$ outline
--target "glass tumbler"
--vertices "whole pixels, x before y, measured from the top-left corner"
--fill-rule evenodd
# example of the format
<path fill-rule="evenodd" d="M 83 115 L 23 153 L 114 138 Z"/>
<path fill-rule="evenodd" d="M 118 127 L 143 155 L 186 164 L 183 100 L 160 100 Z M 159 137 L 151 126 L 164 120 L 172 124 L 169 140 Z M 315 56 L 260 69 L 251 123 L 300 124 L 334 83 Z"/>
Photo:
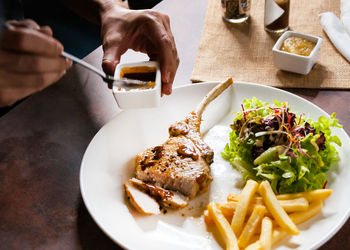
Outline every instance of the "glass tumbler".
<path fill-rule="evenodd" d="M 250 12 L 250 0 L 221 0 L 222 10 L 223 19 L 228 22 L 233 23 L 241 23 L 245 21 L 249 18 Z"/>
<path fill-rule="evenodd" d="M 264 24 L 265 30 L 271 33 L 273 33 L 277 34 L 285 32 L 289 27 L 289 20 L 290 0 L 265 0 Z"/>

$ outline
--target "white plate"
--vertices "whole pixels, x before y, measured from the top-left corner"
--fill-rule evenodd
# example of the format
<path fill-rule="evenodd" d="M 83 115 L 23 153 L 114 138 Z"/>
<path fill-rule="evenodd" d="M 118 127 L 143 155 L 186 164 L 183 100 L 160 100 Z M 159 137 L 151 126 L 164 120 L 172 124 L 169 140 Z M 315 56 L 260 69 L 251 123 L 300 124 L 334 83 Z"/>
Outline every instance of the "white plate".
<path fill-rule="evenodd" d="M 204 113 L 202 127 L 205 139 L 214 149 L 215 155 L 214 162 L 211 167 L 214 180 L 210 187 L 209 191 L 192 200 L 189 207 L 179 211 L 171 211 L 164 215 L 156 216 L 142 216 L 132 209 L 124 197 L 123 182 L 133 175 L 135 155 L 147 148 L 163 143 L 168 136 L 168 128 L 170 124 L 185 117 L 217 83 L 203 83 L 176 88 L 171 96 L 162 99 L 162 104 L 159 108 L 124 111 L 103 127 L 95 136 L 88 147 L 82 161 L 80 176 L 81 193 L 87 208 L 91 215 L 102 230 L 114 241 L 125 248 L 134 249 L 220 249 L 220 246 L 207 230 L 201 214 L 202 210 L 211 199 L 219 202 L 224 201 L 228 192 L 239 192 L 242 184 L 240 180 L 240 176 L 228 163 L 221 159 L 220 153 L 226 142 L 229 130 L 228 126 L 233 120 L 232 111 L 239 111 L 242 99 L 256 97 L 264 101 L 271 102 L 275 99 L 279 101 L 287 101 L 291 106 L 293 111 L 303 113 L 308 117 L 315 119 L 322 115 L 327 115 L 324 111 L 313 104 L 297 96 L 281 90 L 256 84 L 242 83 L 237 83 L 211 104 Z M 334 132 L 341 138 L 343 145 L 340 150 L 340 161 L 337 167 L 328 178 L 329 185 L 334 191 L 330 198 L 325 201 L 322 213 L 309 221 L 299 226 L 301 232 L 299 236 L 295 236 L 285 240 L 276 247 L 280 249 L 314 249 L 322 245 L 336 233 L 346 221 L 350 213 L 350 200 L 347 196 L 350 192 L 350 139 L 343 129 L 335 129 Z"/>

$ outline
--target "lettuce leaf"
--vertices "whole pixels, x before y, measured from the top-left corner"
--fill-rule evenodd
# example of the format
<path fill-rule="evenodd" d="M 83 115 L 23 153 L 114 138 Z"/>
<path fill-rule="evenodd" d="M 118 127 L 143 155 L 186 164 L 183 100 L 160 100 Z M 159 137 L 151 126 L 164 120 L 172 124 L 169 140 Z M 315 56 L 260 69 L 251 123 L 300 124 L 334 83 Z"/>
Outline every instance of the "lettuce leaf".
<path fill-rule="evenodd" d="M 335 145 L 341 146 L 341 142 L 339 138 L 332 134 L 331 128 L 336 127 L 340 128 L 342 127 L 339 123 L 334 112 L 329 118 L 324 116 L 319 117 L 318 120 L 306 119 L 301 116 L 297 115 L 301 122 L 307 122 L 315 129 L 315 133 L 310 133 L 297 143 L 292 147 L 290 155 L 280 154 L 278 159 L 271 159 L 258 165 L 254 165 L 254 159 L 252 151 L 255 143 L 257 139 L 254 135 L 250 135 L 242 140 L 240 133 L 236 126 L 231 126 L 232 130 L 229 136 L 229 141 L 221 154 L 224 159 L 230 162 L 233 167 L 241 173 L 244 180 L 253 179 L 259 182 L 265 179 L 269 181 L 275 193 L 291 193 L 300 192 L 322 188 L 326 182 L 326 174 L 332 165 L 338 162 L 339 156 Z M 249 119 L 263 119 L 267 116 L 271 116 L 271 105 L 256 98 L 243 100 L 242 111 L 237 113 L 234 122 L 240 121 L 242 125 Z M 319 149 L 316 142 L 320 137 L 321 131 L 325 136 L 324 148 Z M 285 102 L 279 102 L 275 100 L 274 107 L 287 107 Z M 250 112 L 248 111 L 256 108 L 256 112 Z"/>

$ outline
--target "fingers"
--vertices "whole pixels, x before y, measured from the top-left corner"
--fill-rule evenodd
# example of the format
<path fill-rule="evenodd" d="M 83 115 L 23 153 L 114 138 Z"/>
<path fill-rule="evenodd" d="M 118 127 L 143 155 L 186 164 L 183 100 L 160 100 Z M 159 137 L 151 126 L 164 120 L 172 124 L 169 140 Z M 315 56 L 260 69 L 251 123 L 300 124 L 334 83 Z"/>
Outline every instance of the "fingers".
<path fill-rule="evenodd" d="M 27 28 L 37 30 L 41 29 L 40 28 L 40 26 L 33 20 L 29 19 L 25 19 L 23 20 L 9 20 L 7 23 L 14 27 L 18 27 L 18 28 L 22 27 L 23 28 Z"/>
<path fill-rule="evenodd" d="M 27 28 L 37 30 L 49 36 L 52 36 L 53 34 L 52 29 L 48 26 L 40 26 L 34 21 L 30 19 L 25 19 L 23 20 L 11 20 L 7 21 L 7 25 L 8 24 L 11 26 L 19 28 Z M 10 26 L 9 28 L 11 28 Z"/>
<path fill-rule="evenodd" d="M 104 53 L 102 63 L 102 67 L 105 73 L 109 75 L 114 75 L 115 68 L 118 63 L 120 62 L 120 58 L 122 54 L 126 52 L 127 49 L 122 45 L 121 37 L 117 37 L 121 35 L 118 33 L 111 34 L 111 33 L 107 35 L 106 35 L 103 40 L 103 47 Z"/>
<path fill-rule="evenodd" d="M 22 53 L 17 53 L 1 50 L 0 51 L 0 67 L 5 70 L 13 72 L 22 73 L 34 73 L 57 72 L 61 72 L 67 70 L 72 64 L 71 60 L 68 60 L 62 57 L 52 57 L 42 56 L 34 54 Z"/>
<path fill-rule="evenodd" d="M 120 59 L 115 59 L 115 60 L 107 58 L 103 58 L 102 64 L 102 68 L 104 72 L 108 75 L 109 75 L 113 76 L 115 71 L 116 66 L 119 62 Z"/>
<path fill-rule="evenodd" d="M 44 34 L 49 35 L 47 36 L 52 36 L 53 34 L 52 29 L 48 26 L 43 26 L 41 27 L 40 27 L 39 31 L 43 33 Z"/>
<path fill-rule="evenodd" d="M 43 89 L 61 78 L 72 64 L 71 60 L 67 60 L 61 56 L 64 47 L 56 40 L 52 36 L 52 30 L 46 26 L 41 27 L 32 20 L 27 19 L 20 21 L 7 21 L 7 26 L 2 35 L 0 42 L 0 106 L 8 106 L 25 97 Z"/>
<path fill-rule="evenodd" d="M 179 60 L 175 43 L 174 38 L 171 32 L 170 27 L 170 22 L 168 16 L 157 12 L 149 12 L 156 17 L 156 21 L 151 23 L 153 32 L 148 32 L 150 41 L 154 41 L 157 45 L 159 51 L 156 53 L 158 62 L 160 63 L 160 68 L 162 75 L 162 93 L 165 94 L 170 95 L 172 91 L 172 86 L 179 63 Z M 150 51 L 151 47 L 147 47 L 148 49 L 147 53 L 153 57 L 155 56 L 154 51 Z"/>
<path fill-rule="evenodd" d="M 24 52 L 49 56 L 57 56 L 62 54 L 63 48 L 62 44 L 52 37 L 47 35 L 51 31 L 47 28 L 39 28 L 33 23 L 28 20 L 26 26 L 22 23 L 19 25 L 17 24 L 9 26 L 9 28 L 4 30 L 2 36 L 0 43 L 0 47 L 3 49 L 21 52 Z M 28 28 L 29 25 L 35 28 Z M 12 21 L 8 23 L 14 23 Z"/>
<path fill-rule="evenodd" d="M 120 58 L 123 53 L 125 53 L 128 48 L 128 46 L 123 45 L 123 40 L 127 42 L 128 38 L 122 26 L 127 22 L 123 21 L 119 21 L 118 16 L 114 16 L 114 14 L 108 14 L 110 15 L 103 16 L 101 25 L 102 45 L 103 51 L 104 51 L 102 63 L 102 68 L 105 73 L 109 75 L 114 75 L 116 65 L 120 62 Z"/>

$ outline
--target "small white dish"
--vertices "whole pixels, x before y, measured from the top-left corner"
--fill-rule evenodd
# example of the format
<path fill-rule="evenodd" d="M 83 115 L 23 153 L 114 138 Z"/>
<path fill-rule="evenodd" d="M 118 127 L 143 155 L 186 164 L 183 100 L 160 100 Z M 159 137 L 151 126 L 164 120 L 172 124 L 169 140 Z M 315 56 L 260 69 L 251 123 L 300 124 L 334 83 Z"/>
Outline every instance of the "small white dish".
<path fill-rule="evenodd" d="M 123 78 L 123 69 L 129 68 L 129 69 L 141 67 L 150 68 L 154 68 L 155 74 L 155 86 L 147 89 L 137 88 L 130 90 L 121 89 L 121 88 L 117 86 L 113 86 L 113 94 L 116 101 L 121 109 L 128 109 L 147 108 L 156 107 L 160 105 L 161 91 L 161 76 L 158 62 L 152 61 L 143 61 L 145 62 L 128 63 L 122 64 L 118 64 L 116 68 L 114 77 L 117 79 Z"/>
<path fill-rule="evenodd" d="M 273 51 L 274 65 L 278 68 L 282 70 L 288 71 L 305 75 L 309 73 L 320 55 L 320 50 L 323 39 L 317 36 L 307 34 L 298 32 L 291 31 L 287 31 L 278 39 L 274 46 L 272 50 Z M 316 43 L 316 44 L 309 56 L 304 56 L 291 53 L 280 50 L 282 44 L 284 40 L 289 37 L 298 37 L 303 38 L 312 42 Z"/>

